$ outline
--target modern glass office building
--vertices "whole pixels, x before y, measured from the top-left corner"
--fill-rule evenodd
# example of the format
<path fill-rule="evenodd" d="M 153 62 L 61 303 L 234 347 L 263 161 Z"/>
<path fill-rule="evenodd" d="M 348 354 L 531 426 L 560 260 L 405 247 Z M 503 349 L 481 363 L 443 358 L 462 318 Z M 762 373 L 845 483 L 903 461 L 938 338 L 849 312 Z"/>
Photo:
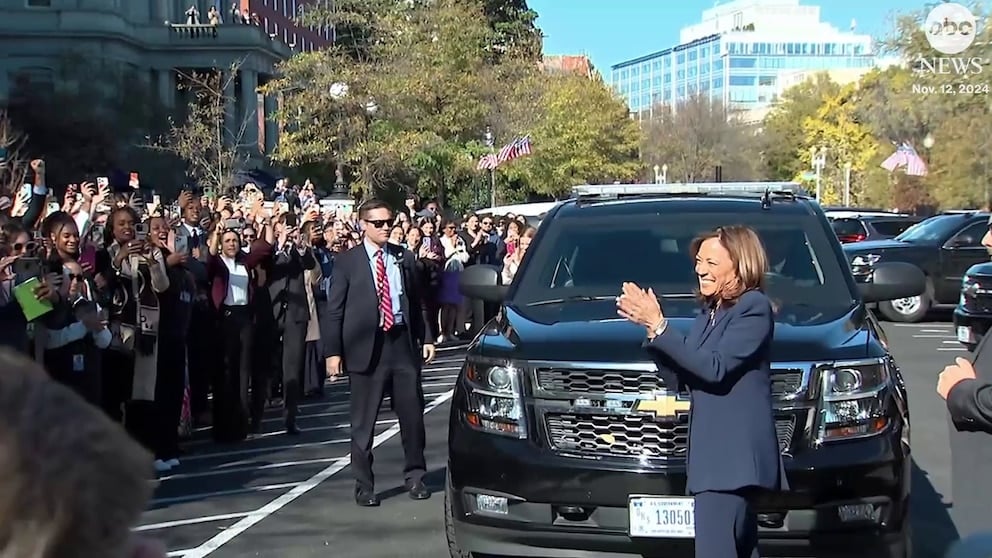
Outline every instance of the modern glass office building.
<path fill-rule="evenodd" d="M 827 70 L 872 67 L 875 63 L 871 37 L 851 31 L 844 32 L 820 20 L 819 6 L 799 6 L 799 0 L 737 0 L 704 11 L 702 22 L 682 29 L 680 45 L 611 66 L 611 82 L 616 91 L 626 99 L 632 113 L 649 114 L 654 106 L 661 104 L 673 105 L 698 93 L 717 97 L 734 110 L 755 110 L 771 104 L 779 90 L 779 73 L 794 73 L 799 70 Z"/>

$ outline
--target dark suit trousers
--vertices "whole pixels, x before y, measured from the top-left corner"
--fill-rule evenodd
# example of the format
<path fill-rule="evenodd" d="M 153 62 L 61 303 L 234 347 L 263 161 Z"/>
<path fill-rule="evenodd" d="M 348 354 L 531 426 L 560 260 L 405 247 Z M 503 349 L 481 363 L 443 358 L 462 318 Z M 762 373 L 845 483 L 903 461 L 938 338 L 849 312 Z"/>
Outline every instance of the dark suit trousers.
<path fill-rule="evenodd" d="M 223 351 L 223 365 L 216 368 L 214 376 L 213 435 L 215 440 L 223 443 L 239 441 L 245 439 L 248 433 L 248 384 L 251 366 L 253 326 L 250 306 L 225 307 L 221 309 L 220 322 Z"/>
<path fill-rule="evenodd" d="M 251 413 L 253 427 L 259 424 L 263 416 L 266 399 L 269 393 L 273 378 L 272 371 L 281 371 L 281 378 L 285 417 L 285 423 L 287 427 L 295 426 L 298 410 L 298 406 L 302 393 L 301 383 L 306 343 L 307 322 L 302 323 L 283 319 L 274 324 L 273 339 L 267 359 L 271 364 L 267 373 L 257 369 L 256 375 L 253 379 L 253 386 L 258 386 L 262 389 L 252 388 Z"/>
<path fill-rule="evenodd" d="M 181 418 L 183 397 L 185 385 L 186 353 L 186 340 L 182 337 L 159 336 L 158 364 L 155 396 L 158 406 L 156 445 L 156 458 L 168 460 L 179 456 L 179 425 Z"/>
<path fill-rule="evenodd" d="M 408 484 L 421 480 L 426 471 L 425 452 L 424 397 L 421 381 L 420 356 L 413 354 L 409 339 L 409 334 L 405 326 L 396 326 L 386 333 L 378 332 L 369 373 L 362 374 L 350 373 L 351 465 L 358 489 L 374 490 L 373 459 L 372 448 L 376 424 L 387 384 L 392 386 L 392 402 L 398 419 L 405 460 L 404 476 Z"/>
<path fill-rule="evenodd" d="M 191 412 L 194 418 L 210 410 L 208 396 L 211 390 L 211 382 L 215 370 L 223 365 L 216 349 L 217 333 L 220 321 L 216 311 L 207 301 L 200 301 L 193 306 L 191 320 L 187 340 L 187 350 Z"/>
<path fill-rule="evenodd" d="M 756 516 L 744 493 L 734 492 L 714 492 L 709 491 L 695 494 L 695 558 L 759 558 L 757 546 L 758 530 Z"/>

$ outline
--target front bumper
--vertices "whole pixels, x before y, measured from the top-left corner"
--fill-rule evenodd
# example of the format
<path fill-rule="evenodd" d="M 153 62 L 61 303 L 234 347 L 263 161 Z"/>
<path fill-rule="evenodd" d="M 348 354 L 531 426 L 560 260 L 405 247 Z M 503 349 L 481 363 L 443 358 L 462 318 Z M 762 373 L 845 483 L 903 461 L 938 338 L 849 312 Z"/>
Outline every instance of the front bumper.
<path fill-rule="evenodd" d="M 461 550 L 487 555 L 562 557 L 663 555 L 670 556 L 692 556 L 692 540 L 666 539 L 632 539 L 628 534 L 627 498 L 631 494 L 684 495 L 685 477 L 683 466 L 648 471 L 633 464 L 561 457 L 531 440 L 516 440 L 478 433 L 453 417 L 449 438 L 449 487 L 453 533 Z M 791 491 L 768 495 L 757 503 L 761 556 L 822 557 L 902 557 L 904 550 L 911 464 L 900 421 L 878 436 L 799 451 L 785 459 Z M 846 523 L 837 515 L 839 505 L 872 503 L 879 509 L 876 520 Z M 510 501 L 505 515 L 480 510 L 476 505 L 478 494 L 506 497 Z M 583 509 L 578 516 L 562 506 Z"/>
<path fill-rule="evenodd" d="M 974 349 L 988 331 L 992 322 L 992 314 L 986 313 L 978 313 L 970 312 L 960 305 L 955 308 L 953 315 L 953 321 L 955 328 L 955 333 L 959 342 L 970 349 Z"/>

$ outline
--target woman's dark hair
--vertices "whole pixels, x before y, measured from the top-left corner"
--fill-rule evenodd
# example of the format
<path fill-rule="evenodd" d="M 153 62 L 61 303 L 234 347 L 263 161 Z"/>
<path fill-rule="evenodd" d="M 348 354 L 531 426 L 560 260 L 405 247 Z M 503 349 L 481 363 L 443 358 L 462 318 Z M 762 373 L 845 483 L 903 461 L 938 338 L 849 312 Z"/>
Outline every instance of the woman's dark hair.
<path fill-rule="evenodd" d="M 70 214 L 64 211 L 56 211 L 46 216 L 41 225 L 40 230 L 44 238 L 48 238 L 53 234 L 70 224 L 75 225 L 75 220 Z"/>
<path fill-rule="evenodd" d="M 116 218 L 119 213 L 128 213 L 132 218 L 135 224 L 140 223 L 140 218 L 136 211 L 131 207 L 126 205 L 117 207 L 111 210 L 107 218 L 107 224 L 104 230 L 104 245 L 109 247 L 115 240 L 114 234 L 114 229 Z"/>

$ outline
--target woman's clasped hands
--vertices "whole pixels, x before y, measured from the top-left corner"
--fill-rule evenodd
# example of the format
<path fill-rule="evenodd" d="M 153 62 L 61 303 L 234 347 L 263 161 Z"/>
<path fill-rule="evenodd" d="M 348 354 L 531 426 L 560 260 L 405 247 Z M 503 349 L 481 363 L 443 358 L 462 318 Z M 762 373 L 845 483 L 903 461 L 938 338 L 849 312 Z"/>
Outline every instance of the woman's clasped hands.
<path fill-rule="evenodd" d="M 651 331 L 659 327 L 665 318 L 657 297 L 651 289 L 643 290 L 636 283 L 626 282 L 622 284 L 621 294 L 616 298 L 617 314 L 622 317 Z"/>

